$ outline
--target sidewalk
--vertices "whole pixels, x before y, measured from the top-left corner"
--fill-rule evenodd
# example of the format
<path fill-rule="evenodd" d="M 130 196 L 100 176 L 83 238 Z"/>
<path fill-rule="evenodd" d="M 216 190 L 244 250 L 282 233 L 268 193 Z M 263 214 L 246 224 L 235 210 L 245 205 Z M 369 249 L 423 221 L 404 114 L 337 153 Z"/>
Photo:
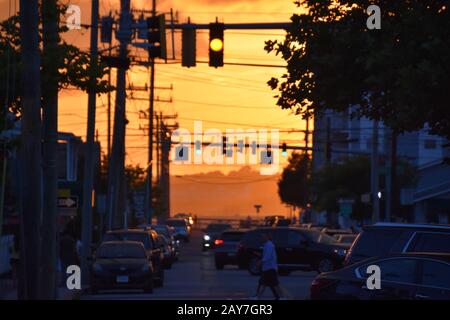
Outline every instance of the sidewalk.
<path fill-rule="evenodd" d="M 0 300 L 17 300 L 17 289 L 14 284 L 12 279 L 8 279 L 2 278 L 4 279 L 0 279 Z M 58 287 L 58 296 L 57 300 L 79 300 L 82 294 L 83 290 L 70 290 L 65 287 Z"/>

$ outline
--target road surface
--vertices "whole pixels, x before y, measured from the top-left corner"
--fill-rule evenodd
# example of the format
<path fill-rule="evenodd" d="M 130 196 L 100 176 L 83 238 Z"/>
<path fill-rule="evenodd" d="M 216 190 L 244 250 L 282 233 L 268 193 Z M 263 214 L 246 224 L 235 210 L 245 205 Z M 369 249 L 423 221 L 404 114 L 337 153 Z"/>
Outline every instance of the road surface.
<path fill-rule="evenodd" d="M 165 282 L 163 288 L 155 288 L 152 294 L 144 293 L 137 291 L 118 292 L 114 291 L 108 292 L 101 292 L 95 295 L 83 295 L 81 299 L 93 300 L 124 299 L 138 300 L 157 299 L 182 300 L 207 300 L 211 299 L 224 300 L 244 300 L 254 295 L 259 277 L 250 275 L 247 270 L 241 270 L 233 266 L 226 266 L 224 270 L 215 270 L 213 251 L 201 252 L 201 231 L 194 231 L 190 242 L 183 244 L 179 261 L 173 264 L 172 269 L 165 271 Z M 307 299 L 309 294 L 309 287 L 316 274 L 315 272 L 293 272 L 289 276 L 279 277 L 281 286 L 287 299 Z M 271 291 L 267 289 L 263 298 L 272 299 Z"/>

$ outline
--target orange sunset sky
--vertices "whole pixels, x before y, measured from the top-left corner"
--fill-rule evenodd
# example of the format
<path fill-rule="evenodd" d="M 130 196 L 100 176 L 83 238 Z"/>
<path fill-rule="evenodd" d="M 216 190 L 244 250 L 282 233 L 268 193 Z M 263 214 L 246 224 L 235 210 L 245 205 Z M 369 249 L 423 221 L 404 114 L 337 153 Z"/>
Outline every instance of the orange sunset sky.
<path fill-rule="evenodd" d="M 274 76 L 278 77 L 284 72 L 283 68 L 228 66 L 216 69 L 200 63 L 194 68 L 182 68 L 180 63 L 164 65 L 159 63 L 156 68 L 156 86 L 172 86 L 174 90 L 156 90 L 156 96 L 162 99 L 173 99 L 172 103 L 155 103 L 155 109 L 169 115 L 177 113 L 179 126 L 193 131 L 193 120 L 203 120 L 203 129 L 216 128 L 225 131 L 225 129 L 277 128 L 285 131 L 289 129 L 305 129 L 305 122 L 299 116 L 294 116 L 289 110 L 282 110 L 276 106 L 273 94 L 266 82 Z M 286 213 L 286 208 L 280 203 L 276 186 L 277 177 L 255 183 L 255 177 L 246 176 L 247 171 L 242 166 L 172 165 L 171 205 L 173 214 L 178 211 L 191 211 L 201 215 L 215 214 L 226 215 L 232 212 L 235 216 L 254 212 L 253 204 L 259 202 L 263 204 L 263 213 Z M 217 16 L 220 22 L 237 23 L 237 22 L 288 22 L 291 15 L 299 10 L 291 0 L 157 0 L 157 12 L 178 11 L 179 23 L 186 22 L 189 16 L 194 24 L 214 22 Z M 282 59 L 264 51 L 264 41 L 269 39 L 283 39 L 284 30 L 225 30 L 225 62 L 284 65 Z M 126 162 L 145 166 L 147 161 L 147 134 L 141 128 L 147 126 L 149 120 L 139 118 L 139 111 L 148 109 L 148 101 L 127 100 L 127 118 L 130 121 L 127 127 L 126 149 Z M 232 177 L 221 175 L 214 178 L 214 184 L 200 184 L 202 175 L 197 179 L 184 179 L 176 176 L 219 171 L 227 175 L 230 171 L 242 170 L 245 171 L 238 179 L 242 183 L 233 187 L 235 192 L 238 185 L 250 192 L 242 192 L 242 200 L 230 199 L 230 204 L 209 210 L 200 209 L 196 203 L 213 191 L 211 188 L 227 188 L 220 184 L 221 180 L 225 184 L 234 181 Z M 63 90 L 59 97 L 59 120 L 58 127 L 60 131 L 72 132 L 84 139 L 86 134 L 87 96 L 85 93 L 75 90 Z M 96 127 L 103 150 L 106 150 L 107 98 L 104 94 L 97 99 Z M 84 50 L 89 50 L 89 29 L 71 30 L 64 35 L 64 39 Z M 149 82 L 149 71 L 144 67 L 134 67 L 127 72 L 127 79 L 137 87 Z M 197 60 L 208 61 L 208 30 L 197 31 Z M 90 24 L 90 0 L 67 0 L 62 2 L 81 6 L 82 24 Z M 280 141 L 293 145 L 303 145 L 304 134 L 280 132 Z M 100 15 L 118 11 L 119 0 L 100 0 Z M 131 0 L 132 9 L 151 9 L 151 0 Z M 8 16 L 8 4 L 16 2 L 18 9 L 18 0 L 0 0 L 2 20 Z M 181 59 L 181 34 L 178 30 L 175 37 L 175 55 L 177 60 Z M 131 54 L 145 59 L 148 55 L 140 49 L 131 48 Z M 170 33 L 167 34 L 169 58 L 172 56 Z M 137 92 L 133 95 L 146 98 L 149 93 Z M 246 183 L 247 180 L 252 183 L 251 189 Z M 114 105 L 115 92 L 111 93 Z M 99 44 L 99 50 L 106 46 Z M 281 164 L 287 163 L 283 158 Z"/>

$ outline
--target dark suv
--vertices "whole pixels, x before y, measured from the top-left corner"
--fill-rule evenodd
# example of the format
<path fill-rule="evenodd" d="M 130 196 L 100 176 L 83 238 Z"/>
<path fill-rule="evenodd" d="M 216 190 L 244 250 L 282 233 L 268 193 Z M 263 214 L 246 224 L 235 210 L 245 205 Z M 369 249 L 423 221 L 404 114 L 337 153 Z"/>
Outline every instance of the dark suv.
<path fill-rule="evenodd" d="M 420 224 L 384 223 L 376 223 L 376 224 L 363 227 L 362 231 L 356 239 L 347 254 L 345 261 L 345 265 L 352 264 L 368 258 L 395 253 L 416 252 L 450 253 L 450 226 L 446 225 Z"/>
<path fill-rule="evenodd" d="M 112 241 L 133 241 L 140 242 L 143 244 L 148 256 L 151 260 L 153 266 L 154 274 L 154 282 L 156 286 L 163 286 L 164 280 L 164 272 L 163 263 L 164 257 L 163 253 L 161 249 L 158 245 L 157 238 L 157 234 L 154 230 L 146 229 L 124 229 L 122 230 L 116 230 L 107 232 L 103 238 L 103 242 Z"/>
<path fill-rule="evenodd" d="M 319 273 L 331 271 L 341 266 L 349 245 L 337 243 L 336 239 L 318 231 L 300 228 L 282 227 L 273 227 L 269 228 L 262 228 L 249 231 L 243 237 L 240 243 L 237 256 L 237 260 L 239 268 L 247 268 L 251 274 L 259 274 L 258 262 L 260 259 L 263 243 L 262 238 L 262 232 L 270 232 L 276 248 L 279 271 L 280 275 L 286 275 L 295 270 L 317 270 Z"/>

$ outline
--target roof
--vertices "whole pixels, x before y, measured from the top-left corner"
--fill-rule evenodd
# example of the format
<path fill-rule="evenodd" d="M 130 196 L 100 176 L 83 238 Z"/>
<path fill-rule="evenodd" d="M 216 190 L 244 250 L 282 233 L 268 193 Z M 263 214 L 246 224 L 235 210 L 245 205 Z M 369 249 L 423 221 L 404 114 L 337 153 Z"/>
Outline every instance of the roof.
<path fill-rule="evenodd" d="M 121 233 L 125 232 L 130 233 L 143 233 L 147 231 L 143 229 L 143 228 L 141 229 L 121 229 L 108 231 L 107 234 L 110 233 Z"/>
<path fill-rule="evenodd" d="M 382 222 L 378 222 L 377 224 L 365 226 L 366 227 L 371 227 L 369 228 L 376 227 L 380 227 L 399 228 L 410 228 L 431 229 L 443 229 L 450 230 L 450 225 L 440 224 L 418 224 L 398 223 Z"/>
<path fill-rule="evenodd" d="M 102 245 L 106 245 L 104 244 L 111 245 L 134 245 L 143 246 L 142 242 L 136 241 L 131 241 L 128 240 L 124 241 L 105 241 L 100 244 Z"/>
<path fill-rule="evenodd" d="M 450 263 L 450 253 L 444 253 L 424 252 L 409 252 L 407 253 L 403 253 L 391 254 L 384 256 L 371 258 L 376 260 L 381 258 L 398 257 L 406 257 L 425 258 L 429 258 L 443 261 L 449 263 Z"/>

